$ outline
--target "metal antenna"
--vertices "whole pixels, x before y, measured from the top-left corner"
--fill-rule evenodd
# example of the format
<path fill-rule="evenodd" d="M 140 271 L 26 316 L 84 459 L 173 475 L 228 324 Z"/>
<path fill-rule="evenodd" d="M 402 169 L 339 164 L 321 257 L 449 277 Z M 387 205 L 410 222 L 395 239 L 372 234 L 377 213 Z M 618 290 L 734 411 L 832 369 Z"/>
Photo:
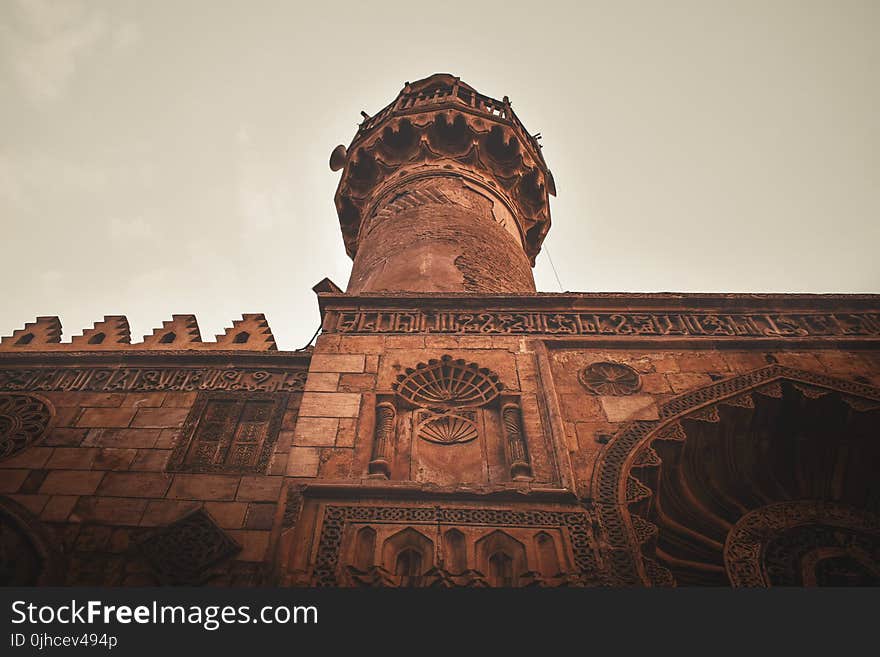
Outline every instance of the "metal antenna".
<path fill-rule="evenodd" d="M 543 248 L 547 255 L 552 269 L 556 279 L 559 286 L 560 292 L 564 292 L 564 290 L 559 277 L 551 256 L 549 249 L 545 244 Z"/>

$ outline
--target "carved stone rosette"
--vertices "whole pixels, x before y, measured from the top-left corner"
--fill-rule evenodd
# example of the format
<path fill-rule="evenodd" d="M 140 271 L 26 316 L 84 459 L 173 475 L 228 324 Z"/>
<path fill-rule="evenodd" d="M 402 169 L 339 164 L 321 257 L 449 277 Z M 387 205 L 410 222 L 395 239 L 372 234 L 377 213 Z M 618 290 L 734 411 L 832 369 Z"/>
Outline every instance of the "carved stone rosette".
<path fill-rule="evenodd" d="M 39 440 L 45 433 L 50 423 L 52 416 L 52 408 L 46 399 L 29 394 L 0 394 L 0 459 L 12 456 L 22 451 Z"/>

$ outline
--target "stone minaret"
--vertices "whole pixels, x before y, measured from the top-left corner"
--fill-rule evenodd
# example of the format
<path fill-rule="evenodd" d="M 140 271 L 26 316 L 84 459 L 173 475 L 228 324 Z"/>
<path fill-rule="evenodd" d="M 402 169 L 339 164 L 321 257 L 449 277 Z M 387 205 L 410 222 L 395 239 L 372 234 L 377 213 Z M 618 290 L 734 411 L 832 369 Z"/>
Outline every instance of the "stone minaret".
<path fill-rule="evenodd" d="M 355 260 L 347 292 L 445 292 L 528 293 L 536 291 L 531 269 L 550 225 L 549 194 L 555 194 L 554 182 L 535 137 L 529 134 L 516 116 L 507 97 L 500 101 L 482 95 L 452 75 L 436 74 L 415 83 L 407 83 L 394 101 L 373 117 L 366 116 L 349 148 L 337 147 L 331 158 L 331 169 L 343 171 L 335 199 L 347 252 Z"/>

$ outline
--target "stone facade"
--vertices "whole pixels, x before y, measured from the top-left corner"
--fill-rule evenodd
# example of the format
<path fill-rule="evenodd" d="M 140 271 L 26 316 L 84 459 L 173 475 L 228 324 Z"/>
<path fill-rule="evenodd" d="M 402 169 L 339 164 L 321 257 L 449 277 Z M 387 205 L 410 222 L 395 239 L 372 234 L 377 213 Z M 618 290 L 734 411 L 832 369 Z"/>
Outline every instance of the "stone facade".
<path fill-rule="evenodd" d="M 351 147 L 334 150 L 331 167 L 343 170 L 336 204 L 354 270 L 346 293 L 326 280 L 315 287 L 323 323 L 314 348 L 280 353 L 264 316 L 247 314 L 213 342 L 202 342 L 195 317 L 179 315 L 133 345 L 124 316 L 112 316 L 63 344 L 58 318 L 41 317 L 0 342 L 0 510 L 4 541 L 3 583 L 134 586 L 164 583 L 253 586 L 494 586 L 847 585 L 880 583 L 880 486 L 875 464 L 880 461 L 880 296 L 855 295 L 536 294 L 529 267 L 550 224 L 548 196 L 556 191 L 537 142 L 520 124 L 508 102 L 486 98 L 452 76 L 438 75 L 407 86 L 392 104 L 363 123 Z"/>

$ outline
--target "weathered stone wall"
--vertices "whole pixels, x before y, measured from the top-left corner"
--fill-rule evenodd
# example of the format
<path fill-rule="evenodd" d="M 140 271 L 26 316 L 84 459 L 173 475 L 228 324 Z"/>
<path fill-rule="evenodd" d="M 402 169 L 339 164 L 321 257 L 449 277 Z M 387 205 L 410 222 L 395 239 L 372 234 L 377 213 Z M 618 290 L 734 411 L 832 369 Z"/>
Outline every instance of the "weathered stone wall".
<path fill-rule="evenodd" d="M 589 494 L 596 457 L 603 447 L 626 423 L 637 420 L 659 420 L 662 405 L 678 395 L 776 363 L 786 367 L 880 387 L 880 353 L 872 349 L 853 350 L 839 349 L 792 350 L 766 349 L 756 345 L 755 349 L 655 349 L 651 350 L 568 348 L 550 349 L 553 374 L 553 391 L 564 422 L 568 450 L 581 494 Z M 593 363 L 614 363 L 631 367 L 638 375 L 640 386 L 637 391 L 625 394 L 602 394 L 589 390 L 579 378 L 584 369 Z"/>
<path fill-rule="evenodd" d="M 241 549 L 233 560 L 211 576 L 213 580 L 229 584 L 258 583 L 257 573 L 265 573 L 270 544 L 270 535 L 275 519 L 297 411 L 298 394 L 293 394 L 266 474 L 218 474 L 167 472 L 172 448 L 181 441 L 184 425 L 198 392 L 97 393 L 91 392 L 40 392 L 56 411 L 49 431 L 42 440 L 14 456 L 0 461 L 0 492 L 25 508 L 55 533 L 65 565 L 63 583 L 82 585 L 148 585 L 160 581 L 136 544 L 154 528 L 163 528 L 202 507 Z"/>
<path fill-rule="evenodd" d="M 516 223 L 510 212 L 498 198 L 459 178 L 437 176 L 418 180 L 395 191 L 395 195 L 380 207 L 363 230 L 348 287 L 349 293 L 399 291 L 448 291 L 519 293 L 535 291 L 531 267 L 523 247 Z"/>
<path fill-rule="evenodd" d="M 32 558 L 20 572 L 36 573 L 40 559 L 55 566 L 48 583 L 126 585 L 175 583 L 397 586 L 557 585 L 706 583 L 752 582 L 748 563 L 726 571 L 715 516 L 669 495 L 679 481 L 728 478 L 740 496 L 753 490 L 730 473 L 759 462 L 749 448 L 772 449 L 775 472 L 749 475 L 776 487 L 780 464 L 796 462 L 799 490 L 812 494 L 811 476 L 829 483 L 828 503 L 861 508 L 874 493 L 869 463 L 880 405 L 879 323 L 871 298 L 707 298 L 696 304 L 662 295 L 574 295 L 393 297 L 320 293 L 325 330 L 310 353 L 236 353 L 201 347 L 83 351 L 59 342 L 55 323 L 47 317 L 17 333 L 0 355 L 0 423 L 6 456 L 0 459 L 0 519 L 14 530 L 3 539 Z M 687 525 L 707 534 L 700 542 L 717 548 L 688 561 L 695 548 L 676 537 L 676 527 Z M 777 510 L 747 503 L 720 526 L 762 514 L 760 522 L 779 524 Z M 810 451 L 787 452 L 802 417 L 810 417 Z M 837 521 L 862 541 L 865 518 L 834 508 Z M 191 321 L 181 318 L 157 331 L 156 340 L 188 330 Z M 676 456 L 687 444 L 700 449 L 678 476 Z M 656 499 L 673 499 L 672 520 L 656 511 Z M 711 305 L 739 305 L 737 315 L 716 314 Z M 785 572 L 781 582 L 798 583 L 799 572 Z M 30 332 L 34 337 L 18 349 L 14 342 Z M 821 517 L 822 505 L 804 511 Z"/>

